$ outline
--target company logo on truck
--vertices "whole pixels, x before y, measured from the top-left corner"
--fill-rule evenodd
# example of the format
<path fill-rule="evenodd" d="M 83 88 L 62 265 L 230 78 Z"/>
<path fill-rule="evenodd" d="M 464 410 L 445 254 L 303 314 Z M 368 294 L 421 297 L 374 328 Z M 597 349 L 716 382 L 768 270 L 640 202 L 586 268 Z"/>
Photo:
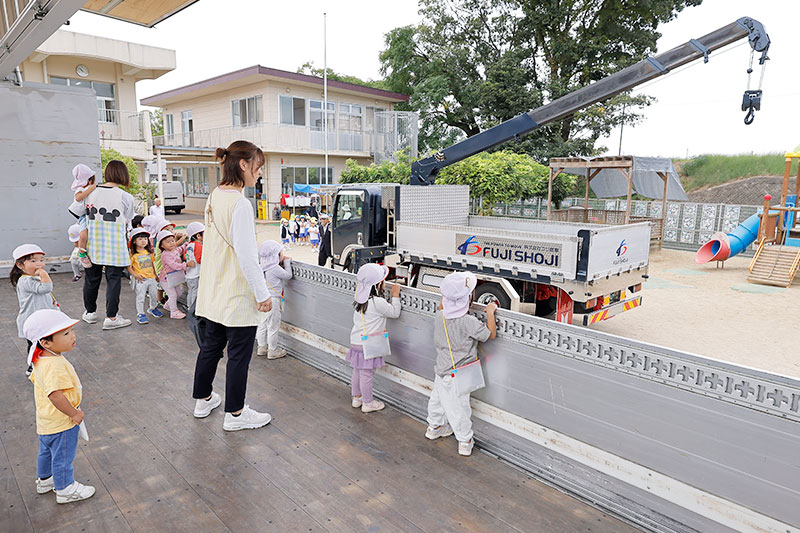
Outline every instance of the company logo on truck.
<path fill-rule="evenodd" d="M 617 266 L 618 265 L 623 264 L 628 262 L 628 258 L 624 256 L 628 252 L 628 247 L 625 239 L 623 239 L 616 250 L 616 254 L 617 258 L 613 261 L 613 265 Z"/>
<path fill-rule="evenodd" d="M 456 249 L 458 254 L 467 256 L 540 266 L 560 267 L 562 248 L 560 244 L 497 238 L 480 237 L 480 241 L 476 235 L 456 234 Z"/>

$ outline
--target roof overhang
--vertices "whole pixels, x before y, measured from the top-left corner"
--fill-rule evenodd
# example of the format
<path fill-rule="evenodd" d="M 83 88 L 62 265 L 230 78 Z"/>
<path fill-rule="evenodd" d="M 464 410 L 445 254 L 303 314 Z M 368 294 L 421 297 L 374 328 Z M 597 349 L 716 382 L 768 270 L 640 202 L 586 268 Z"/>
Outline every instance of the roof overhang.
<path fill-rule="evenodd" d="M 151 27 L 196 2 L 197 0 L 91 0 L 31 0 L 26 2 L 22 0 L 0 1 L 0 79 L 6 76 L 30 55 L 79 9 L 144 26 Z"/>
<path fill-rule="evenodd" d="M 145 98 L 140 101 L 141 105 L 161 107 L 176 102 L 200 97 L 233 88 L 245 86 L 267 80 L 289 82 L 316 88 L 322 91 L 323 85 L 323 79 L 315 76 L 256 65 Z M 372 97 L 379 101 L 390 102 L 403 102 L 408 101 L 408 96 L 400 93 L 328 79 L 328 88 L 362 97 L 367 96 Z"/>

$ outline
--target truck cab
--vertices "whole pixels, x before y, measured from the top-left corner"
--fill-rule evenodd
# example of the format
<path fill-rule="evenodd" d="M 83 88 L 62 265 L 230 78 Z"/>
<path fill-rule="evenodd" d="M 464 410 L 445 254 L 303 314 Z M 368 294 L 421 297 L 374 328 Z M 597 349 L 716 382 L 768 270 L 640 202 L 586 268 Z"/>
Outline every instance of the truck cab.
<path fill-rule="evenodd" d="M 382 190 L 383 185 L 375 184 L 363 184 L 344 187 L 338 191 L 335 199 L 332 223 L 331 246 L 334 264 L 355 272 L 356 262 L 354 258 L 356 254 L 360 254 L 366 249 L 377 251 L 385 248 L 387 235 L 387 211 L 381 206 Z"/>

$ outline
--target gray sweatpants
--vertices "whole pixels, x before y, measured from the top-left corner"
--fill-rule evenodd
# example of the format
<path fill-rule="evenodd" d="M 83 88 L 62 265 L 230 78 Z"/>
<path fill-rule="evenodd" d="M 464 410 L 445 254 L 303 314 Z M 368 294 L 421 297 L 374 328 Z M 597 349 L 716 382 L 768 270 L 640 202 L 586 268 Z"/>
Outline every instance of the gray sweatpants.
<path fill-rule="evenodd" d="M 145 298 L 149 293 L 149 309 L 153 309 L 157 307 L 158 303 L 158 287 L 156 279 L 146 279 L 143 281 L 136 281 L 134 288 L 136 296 L 136 304 L 137 314 L 144 314 L 145 310 Z"/>
<path fill-rule="evenodd" d="M 186 304 L 188 310 L 193 307 L 196 301 L 198 292 L 199 282 L 199 277 L 194 278 L 186 278 L 185 281 L 188 290 Z"/>

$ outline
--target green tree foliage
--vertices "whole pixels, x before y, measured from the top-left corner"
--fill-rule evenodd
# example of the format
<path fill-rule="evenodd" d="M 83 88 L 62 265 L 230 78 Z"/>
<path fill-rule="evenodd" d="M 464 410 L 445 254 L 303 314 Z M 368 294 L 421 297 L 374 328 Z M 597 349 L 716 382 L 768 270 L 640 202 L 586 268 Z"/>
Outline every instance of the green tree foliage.
<path fill-rule="evenodd" d="M 498 151 L 491 153 L 484 152 L 442 169 L 436 180 L 436 184 L 448 184 L 469 185 L 471 196 L 480 201 L 480 213 L 488 214 L 497 203 L 511 203 L 519 200 L 537 197 L 546 198 L 547 194 L 549 169 L 535 161 L 531 156 L 507 151 Z M 346 168 L 340 176 L 340 183 L 396 183 L 409 184 L 412 159 L 404 154 L 399 154 L 398 163 L 384 162 L 378 165 L 362 166 L 353 160 L 346 160 Z M 557 207 L 575 186 L 575 176 L 562 174 L 555 180 L 553 188 L 553 201 Z"/>
<path fill-rule="evenodd" d="M 328 67 L 327 71 L 328 79 L 380 89 L 387 89 L 385 81 L 381 80 L 364 80 L 355 76 L 337 73 Z M 322 68 L 315 67 L 313 61 L 308 61 L 296 70 L 298 73 L 311 75 L 319 77 L 323 77 L 324 73 L 324 69 Z"/>
<path fill-rule="evenodd" d="M 150 118 L 150 124 L 151 130 L 153 137 L 160 136 L 164 136 L 163 110 L 159 108 L 151 111 Z"/>
<path fill-rule="evenodd" d="M 656 51 L 657 26 L 674 18 L 683 7 L 698 5 L 702 0 L 450 0 L 420 0 L 421 25 L 396 28 L 386 35 L 386 47 L 380 58 L 387 89 L 411 95 L 406 108 L 419 112 L 421 117 L 420 146 L 423 151 L 438 149 L 549 102 L 638 61 Z M 650 97 L 625 93 L 585 109 L 563 120 L 541 128 L 520 141 L 499 147 L 529 154 L 541 161 L 553 156 L 594 155 L 602 149 L 595 145 L 597 139 L 622 123 L 633 124 L 641 120 L 640 110 L 653 101 Z"/>
<path fill-rule="evenodd" d="M 101 165 L 103 174 L 108 163 L 113 160 L 119 160 L 123 162 L 128 170 L 130 181 L 130 186 L 123 189 L 135 197 L 139 197 L 141 192 L 144 187 L 139 181 L 139 171 L 132 158 L 128 156 L 124 156 L 114 149 L 101 148 Z"/>

